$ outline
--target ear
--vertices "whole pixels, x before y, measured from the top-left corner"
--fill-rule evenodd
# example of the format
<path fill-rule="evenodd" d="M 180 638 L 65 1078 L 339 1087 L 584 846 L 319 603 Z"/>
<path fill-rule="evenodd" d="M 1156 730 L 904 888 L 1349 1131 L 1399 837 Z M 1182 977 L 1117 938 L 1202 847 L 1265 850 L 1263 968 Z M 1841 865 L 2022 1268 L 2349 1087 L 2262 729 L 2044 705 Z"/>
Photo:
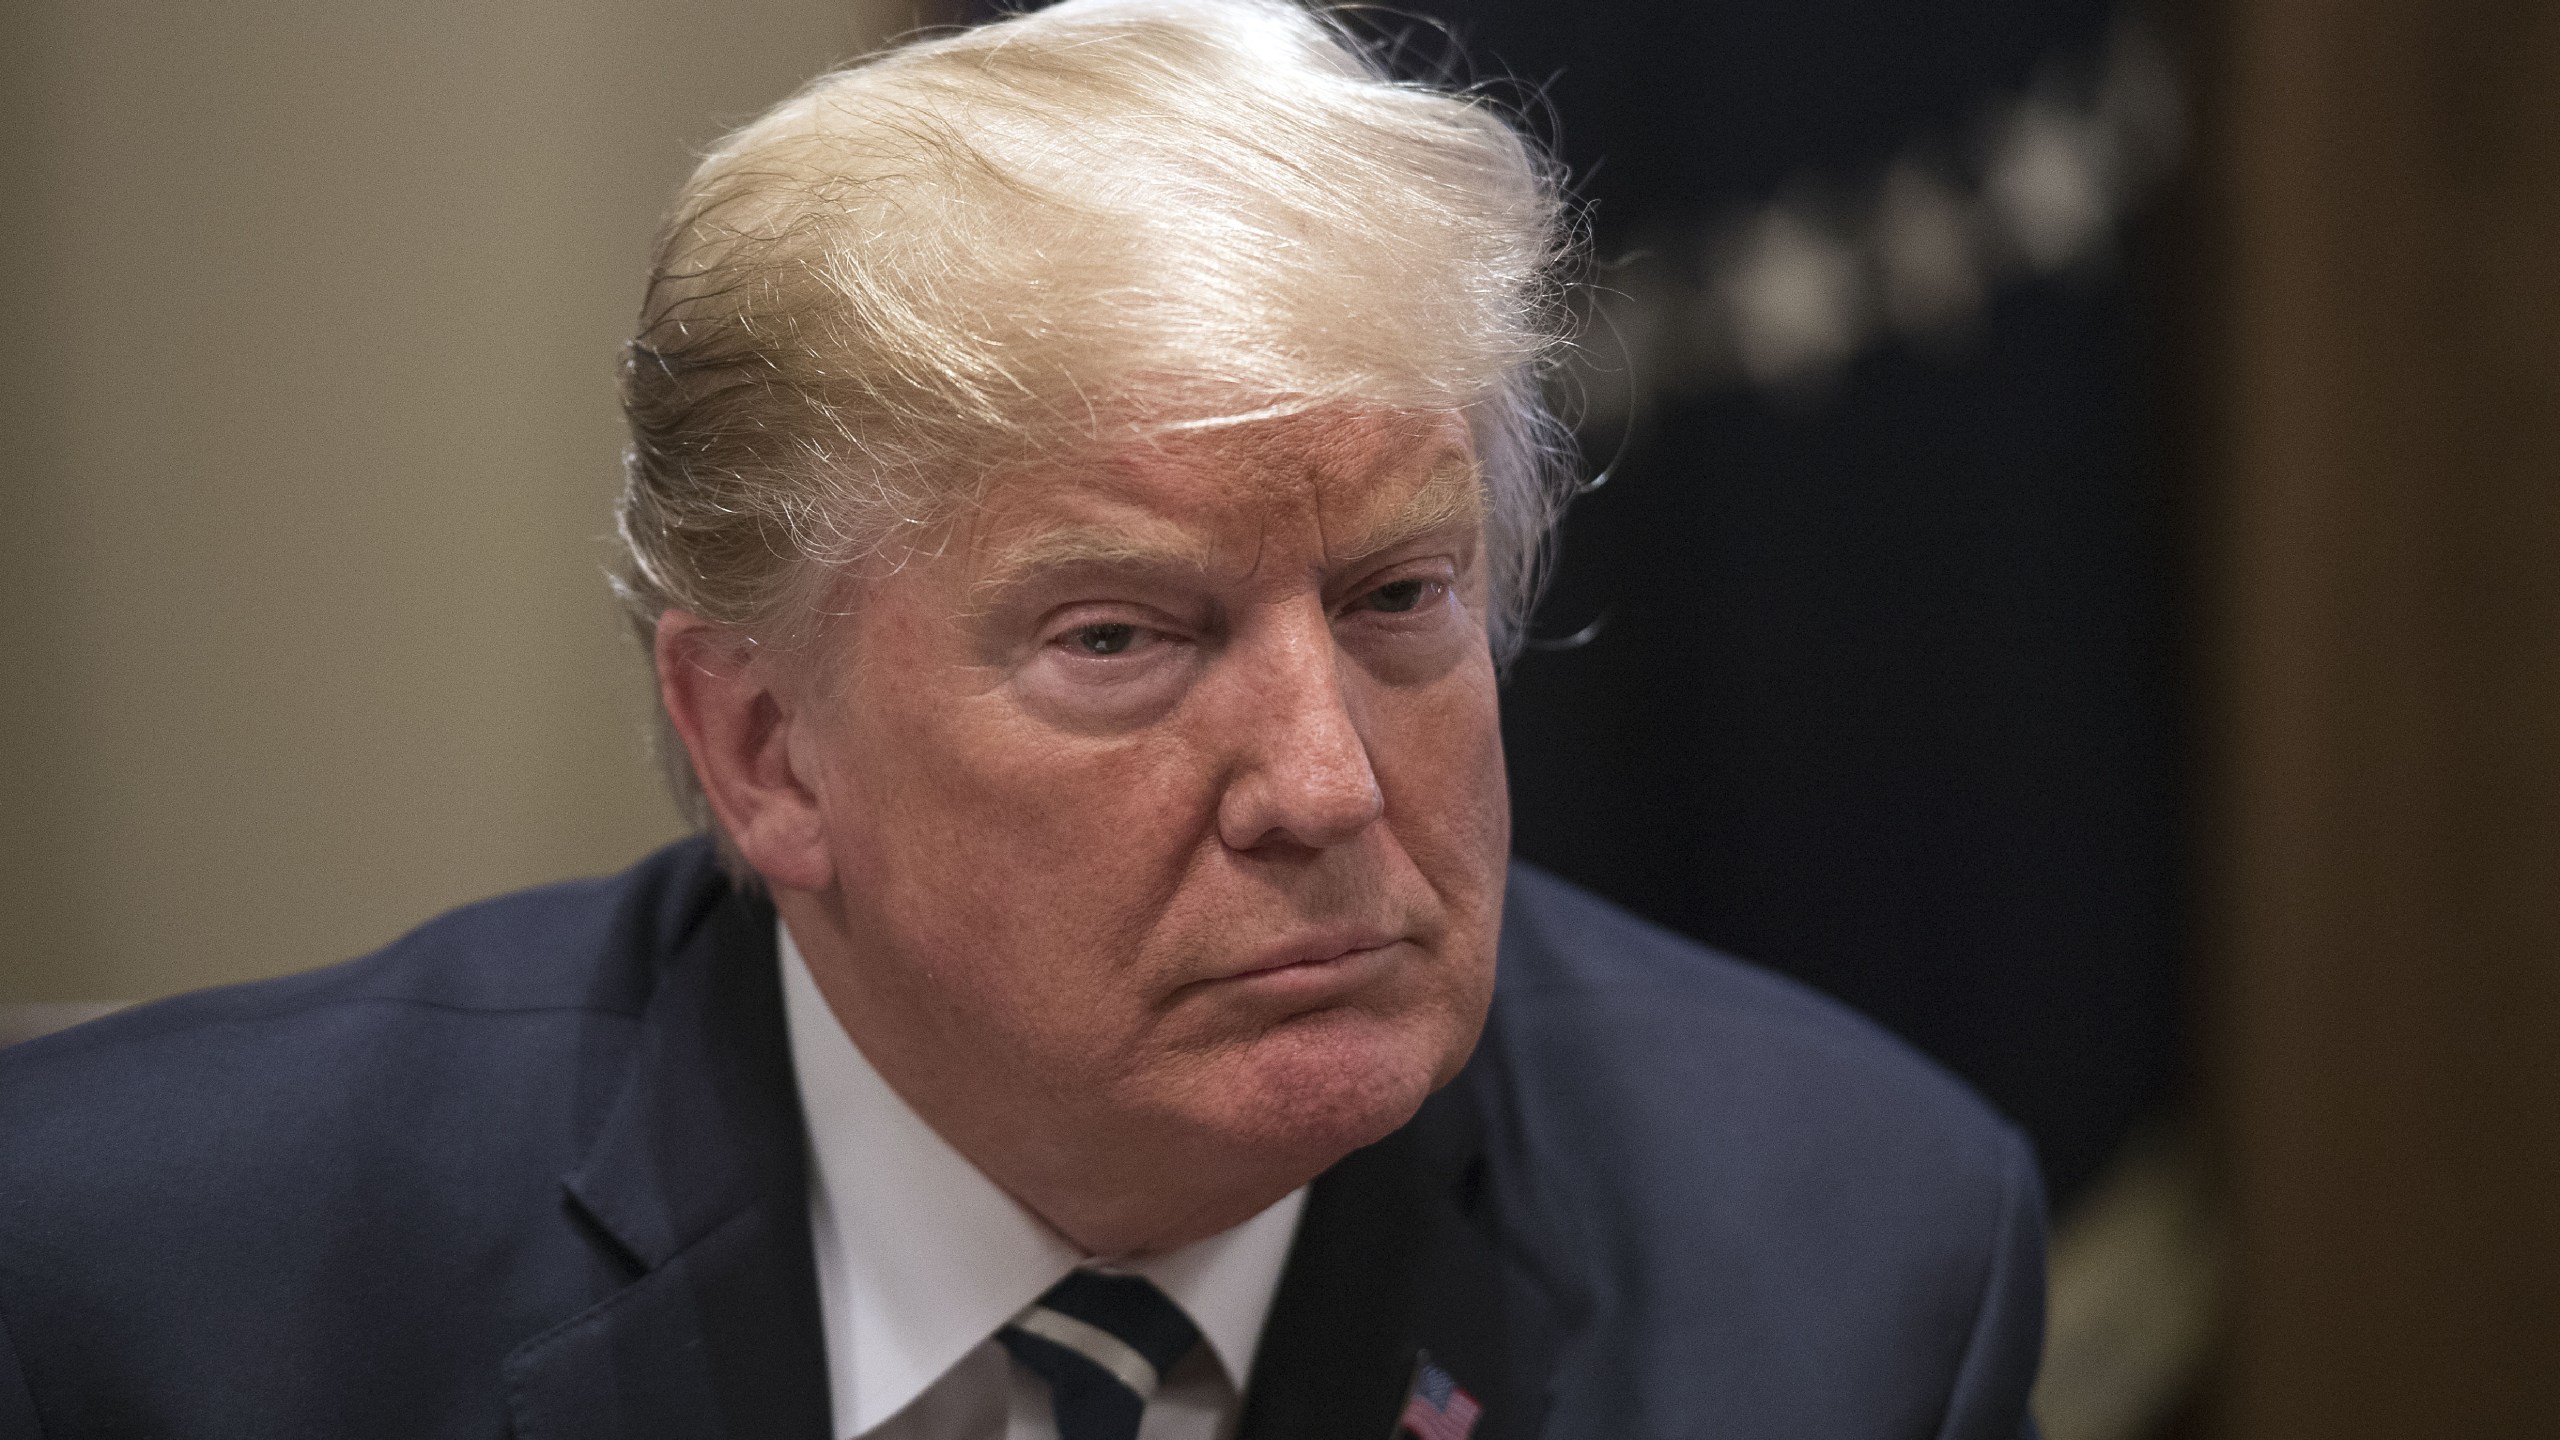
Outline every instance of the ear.
<path fill-rule="evenodd" d="M 749 865 L 774 886 L 809 891 L 827 890 L 834 880 L 816 792 L 792 766 L 791 729 L 801 718 L 791 696 L 748 638 L 689 613 L 671 608 L 658 618 L 653 652 L 662 703 L 687 750 L 694 774 L 722 828 Z"/>

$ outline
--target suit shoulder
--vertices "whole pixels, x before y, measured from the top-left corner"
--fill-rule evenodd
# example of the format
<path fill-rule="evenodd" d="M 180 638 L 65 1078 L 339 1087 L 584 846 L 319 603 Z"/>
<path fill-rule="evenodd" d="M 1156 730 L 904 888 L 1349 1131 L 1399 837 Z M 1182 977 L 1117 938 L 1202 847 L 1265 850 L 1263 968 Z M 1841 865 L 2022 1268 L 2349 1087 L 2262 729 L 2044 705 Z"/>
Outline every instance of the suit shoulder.
<path fill-rule="evenodd" d="M 1658 1075 L 1665 1068 L 1715 1088 L 1733 1103 L 1780 1104 L 1804 1119 L 1823 1109 L 1859 1111 L 1925 1127 L 1993 1149 L 2009 1142 L 2011 1128 L 1962 1081 L 1871 1020 L 1811 987 L 1691 941 L 1533 866 L 1516 864 L 1507 907 L 1500 988 L 1508 1025 L 1589 1040 L 1598 1032 L 1616 1036 L 1620 1044 L 1609 1053 Z"/>
<path fill-rule="evenodd" d="M 86 1393 L 112 1413 L 146 1393 L 342 1396 L 332 1380 L 399 1372 L 364 1336 L 408 1333 L 423 1353 L 452 1355 L 525 1336 L 562 1319 L 561 1304 L 619 1273 L 611 1256 L 547 1219 L 561 1215 L 562 1179 L 588 1150 L 624 1084 L 655 980 L 724 894 L 706 847 L 678 845 L 613 878 L 545 887 L 465 907 L 431 921 L 371 956 L 319 971 L 177 997 L 0 1052 L 0 1299 L 31 1372 L 47 1371 L 57 1405 Z M 257 1324 L 209 1338 L 192 1322 L 237 1311 Z"/>
<path fill-rule="evenodd" d="M 2021 1206 L 2042 1215 L 2036 1165 L 2024 1137 L 1960 1079 L 1878 1025 L 1812 988 L 1692 942 L 1546 873 L 1521 865 L 1514 872 L 1484 1078 L 1502 1089 L 1492 1103 L 1509 1116 L 1528 1159 L 1550 1178 L 1534 1182 L 1561 1211 L 1602 1209 L 1674 1233 L 1704 1209 L 1763 1247 L 1782 1236 L 1805 1253 L 1843 1257 L 1880 1244 L 1899 1250 L 1898 1263 L 1968 1262 L 1960 1252 Z"/>
<path fill-rule="evenodd" d="M 647 956 L 665 953 L 716 893 L 708 846 L 697 840 L 667 846 L 620 874 L 542 886 L 470 903 L 433 918 L 371 955 L 303 972 L 182 994 L 0 1051 L 0 1072 L 30 1079 L 38 1073 L 100 1060 L 121 1065 L 123 1053 L 190 1032 L 222 1027 L 286 1024 L 332 1010 L 416 1008 L 468 1013 L 572 1010 L 635 1014 L 647 997 Z"/>
<path fill-rule="evenodd" d="M 60 1215 L 82 1195 L 100 1203 L 152 1191 L 144 1172 L 185 1162 L 200 1165 L 208 1186 L 253 1191 L 264 1167 L 329 1154 L 397 1155 L 482 1129 L 504 1111 L 535 1131 L 580 1123 L 600 1098 L 577 1094 L 577 1075 L 625 1042 L 648 995 L 654 967 L 719 889 L 707 846 L 680 843 L 613 877 L 548 886 L 473 904 L 433 919 L 375 954 L 315 971 L 176 996 L 0 1051 L 0 1212 L 21 1213 L 31 1204 Z"/>
<path fill-rule="evenodd" d="M 1586 1320 L 1592 1364 L 1565 1383 L 1606 1434 L 1683 1433 L 1699 1415 L 1791 1418 L 1787 1434 L 1919 1434 L 1938 1432 L 1958 1376 L 1977 1347 L 2003 1358 L 2003 1383 L 2032 1373 L 2041 1280 L 2042 1193 L 2024 1138 L 1959 1080 L 1878 1026 L 1809 988 L 1676 936 L 1525 865 L 1514 871 L 1494 1012 L 1470 1075 L 1482 1107 L 1504 1228 Z"/>

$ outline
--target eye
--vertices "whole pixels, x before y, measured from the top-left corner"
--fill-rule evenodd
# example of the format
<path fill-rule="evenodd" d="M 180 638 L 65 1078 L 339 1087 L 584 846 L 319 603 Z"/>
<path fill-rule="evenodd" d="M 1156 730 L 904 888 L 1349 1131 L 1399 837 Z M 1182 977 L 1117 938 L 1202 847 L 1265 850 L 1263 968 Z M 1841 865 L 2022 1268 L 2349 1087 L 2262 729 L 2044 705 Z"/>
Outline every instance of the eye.
<path fill-rule="evenodd" d="M 1082 626 L 1069 633 L 1069 642 L 1080 652 L 1095 656 L 1114 656 L 1125 652 L 1137 641 L 1138 627 L 1128 623 L 1102 623 Z"/>
<path fill-rule="evenodd" d="M 1412 611 L 1425 600 L 1436 582 L 1421 577 L 1392 582 L 1369 593 L 1363 600 L 1368 609 L 1383 613 L 1403 613 Z"/>

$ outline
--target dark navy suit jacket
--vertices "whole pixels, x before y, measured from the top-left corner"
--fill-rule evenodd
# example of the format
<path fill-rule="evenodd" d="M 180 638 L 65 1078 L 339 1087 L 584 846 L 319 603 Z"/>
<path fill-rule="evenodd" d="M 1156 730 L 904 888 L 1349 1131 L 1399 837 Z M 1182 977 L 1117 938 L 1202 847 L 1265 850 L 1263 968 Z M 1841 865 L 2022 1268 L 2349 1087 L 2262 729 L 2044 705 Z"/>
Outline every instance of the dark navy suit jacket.
<path fill-rule="evenodd" d="M 829 1406 L 809 1238 L 802 1134 L 781 1009 L 770 908 L 725 883 L 701 842 L 685 842 L 614 878 L 537 890 L 456 911 L 367 959 L 310 974 L 183 997 L 0 1053 L 0 1436 L 735 1437 L 824 1440 Z M 1493 1017 L 1471 1065 L 1404 1129 L 1317 1180 L 1248 1387 L 1250 1440 L 1387 1440 L 1422 1349 L 1484 1404 L 1483 1439 L 1630 1440 L 1680 1436 L 2015 1440 L 2040 1347 L 2042 1273 L 2039 1183 L 2020 1139 L 1954 1082 L 1863 1021 L 1792 984 L 1706 952 L 1525 866 L 1513 875 Z"/>

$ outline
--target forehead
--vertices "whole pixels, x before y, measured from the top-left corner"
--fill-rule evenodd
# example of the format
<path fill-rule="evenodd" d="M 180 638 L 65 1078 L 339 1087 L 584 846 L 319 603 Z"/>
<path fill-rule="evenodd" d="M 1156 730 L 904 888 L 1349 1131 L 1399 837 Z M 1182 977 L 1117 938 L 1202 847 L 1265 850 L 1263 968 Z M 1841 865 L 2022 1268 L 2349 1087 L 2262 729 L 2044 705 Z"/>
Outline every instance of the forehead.
<path fill-rule="evenodd" d="M 1283 536 L 1316 546 L 1321 558 L 1346 559 L 1392 546 L 1421 532 L 1482 523 L 1482 484 L 1467 425 L 1457 412 L 1328 411 L 1127 441 L 1055 463 L 1024 468 L 996 483 L 973 529 L 979 581 L 996 584 L 1054 564 L 1182 553 L 1203 566 L 1234 561 L 1240 542 L 1259 547 Z"/>

